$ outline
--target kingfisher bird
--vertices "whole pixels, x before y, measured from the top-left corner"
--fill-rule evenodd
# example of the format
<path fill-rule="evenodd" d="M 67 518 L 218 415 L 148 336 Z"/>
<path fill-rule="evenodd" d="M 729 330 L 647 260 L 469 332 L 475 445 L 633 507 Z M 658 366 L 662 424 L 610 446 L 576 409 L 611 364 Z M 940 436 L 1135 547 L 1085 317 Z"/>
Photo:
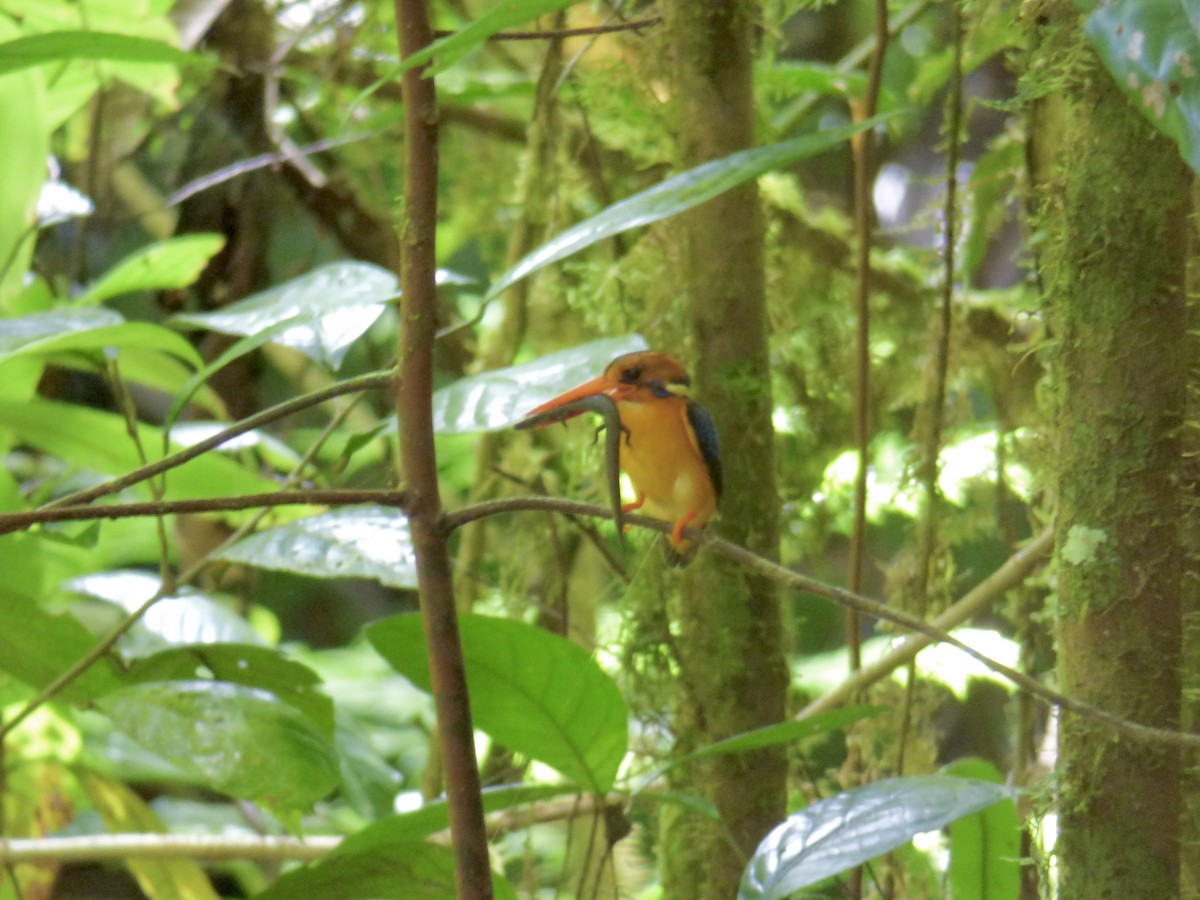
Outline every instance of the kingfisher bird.
<path fill-rule="evenodd" d="M 644 509 L 647 514 L 673 522 L 668 557 L 673 564 L 683 564 L 694 545 L 682 537 L 684 527 L 702 528 L 716 514 L 722 490 L 722 474 L 717 433 L 710 414 L 689 396 L 690 380 L 682 364 L 666 353 L 650 350 L 625 354 L 610 362 L 602 375 L 574 388 L 533 409 L 516 427 L 529 428 L 567 419 L 586 410 L 604 412 L 614 406 L 619 420 L 619 467 L 628 474 L 637 494 L 634 502 L 620 505 L 622 511 Z M 614 425 L 609 425 L 610 448 L 614 439 Z"/>

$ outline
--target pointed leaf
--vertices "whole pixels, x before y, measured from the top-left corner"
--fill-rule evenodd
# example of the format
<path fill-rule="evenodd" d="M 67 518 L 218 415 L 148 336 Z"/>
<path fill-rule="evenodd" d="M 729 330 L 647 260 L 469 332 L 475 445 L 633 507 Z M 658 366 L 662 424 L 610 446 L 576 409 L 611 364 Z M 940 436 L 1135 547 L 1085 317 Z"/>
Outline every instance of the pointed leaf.
<path fill-rule="evenodd" d="M 436 74 L 447 68 L 468 52 L 483 43 L 492 35 L 506 28 L 522 24 L 543 15 L 569 6 L 577 0 L 499 0 L 488 10 L 459 31 L 435 41 L 420 51 L 405 58 L 392 74 L 397 74 L 432 59 L 436 60 L 429 73 Z"/>
<path fill-rule="evenodd" d="M 0 363 L 18 356 L 44 356 L 55 353 L 99 351 L 109 348 L 133 348 L 171 353 L 197 367 L 203 366 L 203 360 L 193 346 L 178 333 L 150 322 L 125 322 L 119 314 L 104 310 L 57 310 L 11 319 L 0 320 Z"/>
<path fill-rule="evenodd" d="M 305 810 L 337 786 L 339 765 L 331 743 L 304 715 L 269 692 L 217 681 L 175 681 L 136 684 L 102 698 L 98 705 L 124 734 L 215 790 L 240 798 L 265 802 L 287 810 Z"/>
<path fill-rule="evenodd" d="M 152 900 L 219 900 L 200 865 L 184 857 L 165 858 L 131 857 L 124 862 L 144 894 Z M 163 823 L 145 801 L 126 785 L 82 769 L 78 774 L 80 782 L 93 806 L 100 815 L 108 833 L 167 833 Z"/>
<path fill-rule="evenodd" d="M 1020 896 L 1021 840 L 1021 822 L 1015 803 L 1010 800 L 994 805 L 953 822 L 949 828 L 950 860 L 948 874 L 954 900 L 1016 900 Z M 945 768 L 946 774 L 979 779 L 1002 784 L 1002 775 L 987 760 L 967 758 L 956 761 Z"/>
<path fill-rule="evenodd" d="M 163 42 L 124 34 L 94 31 L 75 31 L 63 30 L 23 37 L 0 44 L 0 75 L 47 63 L 80 59 L 103 60 L 138 63 L 165 63 L 170 64 L 209 63 L 204 57 L 184 51 Z"/>
<path fill-rule="evenodd" d="M 850 724 L 878 714 L 886 708 L 881 706 L 868 705 L 837 709 L 800 719 L 763 727 L 716 742 L 672 761 L 671 766 L 698 759 L 719 755 L 744 752 L 785 743 L 793 743 L 843 728 Z"/>
<path fill-rule="evenodd" d="M 434 392 L 432 400 L 434 430 L 440 433 L 457 433 L 497 430 L 511 426 L 533 408 L 569 387 L 599 375 L 613 358 L 625 353 L 646 349 L 647 344 L 639 334 L 600 340 L 543 356 L 529 362 L 460 379 Z"/>
<path fill-rule="evenodd" d="M 739 900 L 782 900 L 793 892 L 851 868 L 911 840 L 915 834 L 935 829 L 1013 796 L 1014 790 L 999 784 L 944 775 L 931 775 L 888 779 L 818 801 L 790 817 L 763 839 L 747 866 L 738 895 Z"/>
<path fill-rule="evenodd" d="M 217 554 L 216 558 L 257 567 L 325 578 L 370 578 L 389 586 L 416 589 L 416 565 L 406 516 L 401 510 L 365 505 L 339 509 L 276 526 L 246 538 Z"/>
<path fill-rule="evenodd" d="M 194 283 L 210 259 L 221 250 L 225 242 L 224 236 L 213 233 L 197 233 L 170 238 L 144 247 L 119 262 L 90 286 L 85 293 L 74 300 L 74 306 L 96 305 L 112 297 L 135 292 L 184 288 Z"/>
<path fill-rule="evenodd" d="M 342 262 L 327 265 L 277 287 L 254 295 L 213 312 L 177 315 L 174 320 L 188 325 L 233 335 L 252 335 L 290 319 L 293 323 L 276 337 L 275 342 L 294 348 L 316 361 L 337 369 L 350 345 L 367 330 L 398 295 L 398 282 L 394 274 L 380 267 L 360 262 Z"/>
<path fill-rule="evenodd" d="M 524 257 L 498 279 L 489 289 L 485 299 L 497 296 L 510 286 L 528 275 L 602 240 L 631 229 L 652 223 L 692 208 L 734 187 L 773 169 L 834 148 L 858 132 L 876 126 L 891 116 L 876 116 L 860 124 L 835 128 L 768 146 L 741 151 L 701 165 L 668 179 L 653 187 L 617 203 L 562 233 Z"/>
<path fill-rule="evenodd" d="M 611 788 L 627 748 L 627 707 L 616 684 L 583 649 L 561 637 L 517 621 L 468 614 L 459 620 L 474 722 L 503 745 L 552 766 L 591 793 L 604 793 Z M 419 616 L 411 614 L 394 617 L 371 624 L 365 632 L 374 647 L 396 669 L 421 689 L 431 690 L 426 646 Z"/>

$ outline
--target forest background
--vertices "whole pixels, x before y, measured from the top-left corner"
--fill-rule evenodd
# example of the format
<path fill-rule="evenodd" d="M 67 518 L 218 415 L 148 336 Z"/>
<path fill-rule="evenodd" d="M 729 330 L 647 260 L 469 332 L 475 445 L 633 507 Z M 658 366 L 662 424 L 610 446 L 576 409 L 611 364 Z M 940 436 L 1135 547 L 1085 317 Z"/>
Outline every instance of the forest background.
<path fill-rule="evenodd" d="M 1195 353 L 1190 288 L 1200 92 L 1200 16 L 1191 0 L 657 3 L 184 0 L 0 0 L 0 821 L 1 897 L 841 897 L 1115 898 L 1197 896 L 1196 684 Z M 596 423 L 518 433 L 510 427 L 531 407 L 646 345 L 683 359 L 721 434 L 727 494 L 689 567 L 666 567 L 650 519 L 615 528 Z"/>

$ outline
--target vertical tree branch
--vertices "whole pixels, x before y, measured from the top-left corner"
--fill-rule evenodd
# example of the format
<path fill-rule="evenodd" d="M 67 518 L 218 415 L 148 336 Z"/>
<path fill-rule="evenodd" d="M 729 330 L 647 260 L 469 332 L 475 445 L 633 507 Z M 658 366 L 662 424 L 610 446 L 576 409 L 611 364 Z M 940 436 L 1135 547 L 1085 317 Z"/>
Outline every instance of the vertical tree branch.
<path fill-rule="evenodd" d="M 426 77 L 426 66 L 410 68 L 403 76 L 405 160 L 401 258 L 401 327 L 396 405 L 400 426 L 401 461 L 411 498 L 409 520 L 417 567 L 420 603 L 445 770 L 447 799 L 455 859 L 459 898 L 492 898 L 487 843 L 464 665 L 455 606 L 446 533 L 442 526 L 431 408 L 433 349 L 436 324 L 435 239 L 437 206 L 438 144 L 436 93 L 433 79 Z M 425 0 L 395 0 L 401 58 L 410 56 L 432 42 L 432 34 Z"/>
<path fill-rule="evenodd" d="M 854 433 L 858 459 L 853 508 L 853 523 L 847 583 L 852 591 L 859 591 L 865 554 L 867 476 L 869 460 L 870 418 L 870 324 L 869 305 L 871 290 L 870 251 L 873 231 L 872 188 L 874 165 L 874 132 L 869 129 L 859 133 L 852 141 L 854 168 L 854 217 L 857 242 L 856 269 L 856 368 L 854 414 Z M 886 0 L 875 0 L 874 43 L 868 65 L 868 78 L 864 97 L 853 109 L 855 121 L 862 121 L 875 115 L 881 85 L 882 67 L 888 41 L 888 13 Z M 861 668 L 861 619 L 855 611 L 846 613 L 846 636 L 852 670 Z"/>

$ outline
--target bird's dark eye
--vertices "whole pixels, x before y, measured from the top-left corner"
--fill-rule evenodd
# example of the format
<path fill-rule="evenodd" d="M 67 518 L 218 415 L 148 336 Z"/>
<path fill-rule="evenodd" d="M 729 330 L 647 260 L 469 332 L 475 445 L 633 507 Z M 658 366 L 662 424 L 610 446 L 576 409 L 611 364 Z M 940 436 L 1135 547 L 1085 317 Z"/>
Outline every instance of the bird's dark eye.
<path fill-rule="evenodd" d="M 622 371 L 621 381 L 625 383 L 637 383 L 642 375 L 642 369 L 639 367 L 630 367 Z"/>

